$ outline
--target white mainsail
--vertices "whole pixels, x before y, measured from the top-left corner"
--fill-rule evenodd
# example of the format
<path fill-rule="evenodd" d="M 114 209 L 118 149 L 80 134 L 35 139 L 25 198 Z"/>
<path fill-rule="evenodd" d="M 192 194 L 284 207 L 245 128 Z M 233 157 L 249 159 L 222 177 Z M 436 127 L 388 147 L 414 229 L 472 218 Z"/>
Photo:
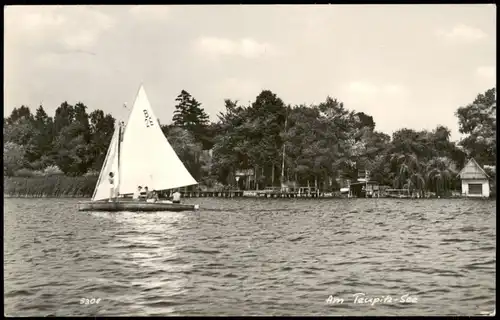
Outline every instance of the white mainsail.
<path fill-rule="evenodd" d="M 119 181 L 118 166 L 118 158 L 119 136 L 119 124 L 116 124 L 114 133 L 111 140 L 98 180 L 93 194 L 92 201 L 96 201 L 105 199 L 109 199 L 110 194 L 109 173 L 112 172 L 114 173 L 114 185 L 117 186 Z"/>
<path fill-rule="evenodd" d="M 150 105 L 143 86 L 141 85 L 124 131 L 122 142 L 120 148 L 120 186 L 119 190 L 120 194 L 129 194 L 134 193 L 138 186 L 148 186 L 149 190 L 162 190 L 182 187 L 197 184 L 197 182 L 191 175 L 177 155 L 169 143 L 162 131 L 155 115 Z"/>

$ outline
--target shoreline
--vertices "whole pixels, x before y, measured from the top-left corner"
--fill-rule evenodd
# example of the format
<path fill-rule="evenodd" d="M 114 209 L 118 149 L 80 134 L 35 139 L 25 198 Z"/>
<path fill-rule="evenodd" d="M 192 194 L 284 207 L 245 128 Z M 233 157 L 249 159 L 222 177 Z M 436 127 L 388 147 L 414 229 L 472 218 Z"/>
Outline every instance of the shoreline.
<path fill-rule="evenodd" d="M 358 198 L 336 197 L 296 197 L 292 198 L 276 197 L 247 196 L 226 197 L 221 196 L 197 196 L 193 197 L 183 197 L 182 199 L 212 198 L 239 199 L 243 198 L 248 199 L 261 199 L 265 200 L 274 199 L 276 200 L 281 199 L 296 200 L 294 199 L 311 200 L 329 199 L 336 200 L 375 200 L 381 199 L 404 200 L 402 201 L 411 200 L 481 200 L 485 201 L 488 200 L 492 200 L 496 201 L 496 197 L 492 196 L 487 198 L 483 197 L 443 197 L 439 198 L 435 197 L 429 198 L 397 198 L 389 197 L 367 198 Z M 59 196 L 51 195 L 20 195 L 4 194 L 4 199 L 41 199 L 39 198 L 48 199 L 89 199 L 93 196 L 77 195 L 63 195 Z"/>
<path fill-rule="evenodd" d="M 4 198 L 35 198 L 88 199 L 92 197 L 97 181 L 97 177 L 93 176 L 73 177 L 61 175 L 52 175 L 50 176 L 22 177 L 4 177 Z M 412 200 L 429 199 L 469 199 L 496 200 L 496 196 L 494 193 L 487 197 L 469 197 L 457 194 L 450 196 L 414 198 L 402 198 L 386 196 L 363 198 L 347 197 L 347 195 L 342 195 L 338 192 L 322 192 L 310 194 L 304 193 L 300 194 L 295 192 L 267 192 L 264 190 L 235 190 L 227 189 L 225 190 L 191 190 L 181 191 L 181 197 L 184 199 L 199 198 L 242 198 L 283 199 L 372 199 L 370 200 L 383 199 Z"/>

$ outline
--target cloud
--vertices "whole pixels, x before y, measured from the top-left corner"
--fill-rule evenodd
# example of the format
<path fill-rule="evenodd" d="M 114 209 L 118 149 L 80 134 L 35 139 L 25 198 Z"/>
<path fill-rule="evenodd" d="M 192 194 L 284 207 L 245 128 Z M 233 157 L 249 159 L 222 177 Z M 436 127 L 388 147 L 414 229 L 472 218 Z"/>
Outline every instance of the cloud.
<path fill-rule="evenodd" d="M 244 58 L 251 59 L 258 58 L 264 56 L 272 56 L 277 54 L 278 52 L 277 48 L 270 44 L 263 42 L 259 42 L 250 38 L 245 38 L 238 40 L 231 40 L 226 38 L 212 37 L 203 37 L 196 40 L 195 45 L 196 50 L 201 53 L 211 57 L 228 56 L 240 56 Z"/>
<path fill-rule="evenodd" d="M 435 32 L 437 36 L 449 41 L 458 42 L 472 42 L 482 40 L 489 36 L 482 30 L 478 28 L 465 25 L 461 24 L 457 25 L 450 30 L 439 29 Z"/>
<path fill-rule="evenodd" d="M 163 21 L 169 18 L 171 13 L 170 6 L 164 5 L 135 5 L 128 11 L 134 18 L 150 22 L 153 21 Z"/>
<path fill-rule="evenodd" d="M 483 78 L 491 79 L 495 79 L 496 75 L 496 67 L 494 66 L 481 66 L 476 69 L 476 75 Z"/>
<path fill-rule="evenodd" d="M 68 49 L 87 49 L 93 46 L 98 39 L 101 33 L 113 27 L 115 23 L 114 19 L 91 6 L 12 6 L 5 9 L 5 33 L 8 40 L 8 45 L 16 45 L 45 46 L 56 43 Z"/>

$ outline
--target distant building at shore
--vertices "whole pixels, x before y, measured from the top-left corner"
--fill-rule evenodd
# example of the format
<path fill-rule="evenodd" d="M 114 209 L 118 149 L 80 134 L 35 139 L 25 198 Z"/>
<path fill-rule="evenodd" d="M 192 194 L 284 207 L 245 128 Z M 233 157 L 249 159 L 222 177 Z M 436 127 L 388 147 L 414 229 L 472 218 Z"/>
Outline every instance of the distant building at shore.
<path fill-rule="evenodd" d="M 459 173 L 458 176 L 460 176 L 461 182 L 461 192 L 463 196 L 470 197 L 490 197 L 490 184 L 489 182 L 490 178 L 488 175 L 475 160 L 476 159 L 471 158 L 464 167 Z"/>

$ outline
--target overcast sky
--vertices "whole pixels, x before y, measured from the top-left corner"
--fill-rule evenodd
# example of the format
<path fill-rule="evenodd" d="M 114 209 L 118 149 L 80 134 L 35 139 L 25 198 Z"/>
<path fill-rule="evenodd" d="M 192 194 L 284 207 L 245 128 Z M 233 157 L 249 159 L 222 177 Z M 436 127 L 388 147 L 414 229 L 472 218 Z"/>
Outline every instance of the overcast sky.
<path fill-rule="evenodd" d="M 457 119 L 454 115 L 456 109 L 473 101 L 477 94 L 495 86 L 496 62 L 496 14 L 494 5 L 341 5 L 193 6 L 5 6 L 4 115 L 9 115 L 13 108 L 23 104 L 35 109 L 41 102 L 51 116 L 63 100 L 73 104 L 82 100 L 92 110 L 99 108 L 120 119 L 127 118 L 123 102 L 131 106 L 142 81 L 152 106 L 162 123 L 170 123 L 177 95 L 184 88 L 200 101 L 213 121 L 224 106 L 224 98 L 238 99 L 245 104 L 255 99 L 262 89 L 270 89 L 290 105 L 320 103 L 329 95 L 344 102 L 346 107 L 372 115 L 376 123 L 376 129 L 390 134 L 398 128 L 433 129 L 439 124 L 450 127 L 453 139 L 459 138 Z"/>

